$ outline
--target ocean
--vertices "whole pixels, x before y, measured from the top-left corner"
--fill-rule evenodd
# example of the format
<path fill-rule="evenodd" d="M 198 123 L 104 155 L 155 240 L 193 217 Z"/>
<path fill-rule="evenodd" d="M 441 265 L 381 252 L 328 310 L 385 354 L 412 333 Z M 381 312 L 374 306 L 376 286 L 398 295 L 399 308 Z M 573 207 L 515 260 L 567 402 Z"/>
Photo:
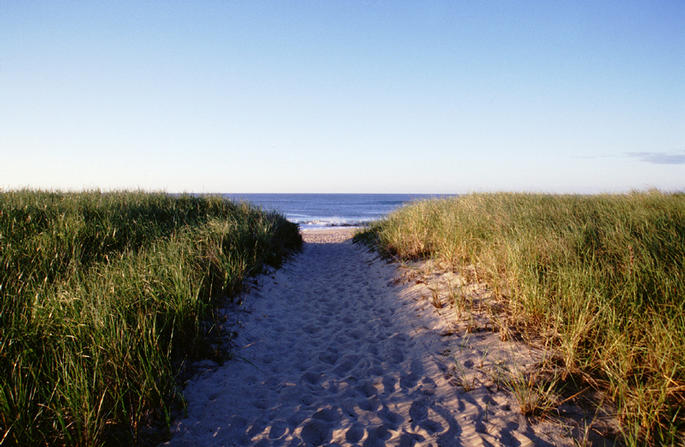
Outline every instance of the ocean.
<path fill-rule="evenodd" d="M 247 201 L 266 210 L 279 212 L 292 222 L 299 224 L 301 229 L 311 229 L 331 227 L 357 227 L 366 225 L 385 216 L 403 205 L 415 201 L 438 197 L 446 197 L 447 195 L 413 194 L 222 194 L 222 196 L 235 201 Z"/>

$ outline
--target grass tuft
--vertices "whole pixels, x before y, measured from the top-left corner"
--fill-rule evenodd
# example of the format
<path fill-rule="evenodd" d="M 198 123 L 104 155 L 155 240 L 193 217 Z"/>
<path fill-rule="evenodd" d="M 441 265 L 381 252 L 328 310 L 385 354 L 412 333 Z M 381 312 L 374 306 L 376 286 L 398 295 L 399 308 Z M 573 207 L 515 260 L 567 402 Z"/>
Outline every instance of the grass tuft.
<path fill-rule="evenodd" d="M 607 391 L 617 405 L 625 440 L 632 445 L 673 445 L 683 441 L 685 396 L 685 205 L 685 195 L 652 192 L 591 196 L 526 194 L 473 194 L 453 199 L 425 201 L 402 208 L 357 236 L 356 240 L 374 245 L 383 253 L 405 259 L 431 257 L 457 271 L 474 265 L 477 278 L 485 281 L 507 307 L 517 328 L 532 334 L 546 334 L 548 344 L 555 348 L 563 376 L 579 375 L 592 385 Z"/>
<path fill-rule="evenodd" d="M 264 264 L 278 265 L 286 254 L 302 246 L 298 228 L 279 215 L 216 198 L 130 192 L 104 193 L 61 193 L 24 190 L 0 193 L 0 445 L 120 445 L 140 442 L 144 428 L 154 421 L 169 421 L 170 408 L 180 400 L 175 379 L 185 359 L 208 352 L 205 321 L 210 319 L 218 298 L 238 293 L 245 277 L 259 272 Z"/>

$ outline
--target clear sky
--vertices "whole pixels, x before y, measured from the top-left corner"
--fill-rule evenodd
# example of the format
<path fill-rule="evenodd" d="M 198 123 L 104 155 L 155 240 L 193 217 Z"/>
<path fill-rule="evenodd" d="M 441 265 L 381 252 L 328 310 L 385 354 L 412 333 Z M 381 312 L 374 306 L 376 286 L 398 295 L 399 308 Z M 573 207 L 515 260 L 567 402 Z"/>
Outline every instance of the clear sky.
<path fill-rule="evenodd" d="M 568 192 L 608 192 L 655 187 L 668 190 L 685 190 L 685 1 L 356 1 L 60 1 L 0 0 L 0 188 L 137 188 L 183 192 L 395 192 L 456 193 L 494 190 Z"/>

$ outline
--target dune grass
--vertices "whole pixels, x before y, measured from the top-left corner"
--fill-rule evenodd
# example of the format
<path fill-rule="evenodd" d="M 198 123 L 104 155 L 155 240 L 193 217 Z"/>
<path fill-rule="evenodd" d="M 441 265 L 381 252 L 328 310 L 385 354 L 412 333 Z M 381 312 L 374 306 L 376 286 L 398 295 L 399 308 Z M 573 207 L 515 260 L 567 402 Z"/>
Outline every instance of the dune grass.
<path fill-rule="evenodd" d="M 207 328 L 216 299 L 238 292 L 246 276 L 259 272 L 264 264 L 278 265 L 286 254 L 302 246 L 298 228 L 279 215 L 219 199 L 136 192 L 104 193 L 57 193 L 26 190 L 0 193 L 0 445 L 130 445 L 139 441 L 144 428 L 154 421 L 168 422 L 170 408 L 179 401 L 176 377 L 184 360 L 207 353 Z"/>
<path fill-rule="evenodd" d="M 487 282 L 496 295 L 506 303 L 514 325 L 524 333 L 539 335 L 556 351 L 556 361 L 568 376 L 584 378 L 586 382 L 607 392 L 616 404 L 624 440 L 630 445 L 672 445 L 683 442 L 685 394 L 685 195 L 655 192 L 591 196 L 527 194 L 474 194 L 452 199 L 426 201 L 404 207 L 359 235 L 357 239 L 373 244 L 385 253 L 404 259 L 433 258 L 455 271 L 472 264 L 479 279 Z"/>

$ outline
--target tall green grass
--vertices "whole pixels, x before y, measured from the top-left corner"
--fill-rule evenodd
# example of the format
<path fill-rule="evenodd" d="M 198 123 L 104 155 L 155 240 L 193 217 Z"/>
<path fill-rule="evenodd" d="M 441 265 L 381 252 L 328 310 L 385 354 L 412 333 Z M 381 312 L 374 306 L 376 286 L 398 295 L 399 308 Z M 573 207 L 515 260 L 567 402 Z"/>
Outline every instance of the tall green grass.
<path fill-rule="evenodd" d="M 264 264 L 278 265 L 286 254 L 302 245 L 297 226 L 278 215 L 215 198 L 203 198 L 131 192 L 109 193 L 53 193 L 28 190 L 0 193 L 0 445 L 118 445 L 138 442 L 143 428 L 153 421 L 168 421 L 170 409 L 179 397 L 175 379 L 182 362 L 193 354 L 206 352 L 206 324 L 217 298 L 237 293 L 245 277 L 259 271 Z"/>
<path fill-rule="evenodd" d="M 475 194 L 453 199 L 427 201 L 404 207 L 356 238 L 374 244 L 387 253 L 407 259 L 431 257 L 454 269 L 474 264 L 479 279 L 487 282 L 496 294 L 506 302 L 520 329 L 543 335 L 557 353 L 557 359 L 566 373 L 584 377 L 586 381 L 607 391 L 617 404 L 624 438 L 630 445 L 683 443 L 685 392 L 685 195 L 650 192 L 596 196 L 515 194 Z"/>

